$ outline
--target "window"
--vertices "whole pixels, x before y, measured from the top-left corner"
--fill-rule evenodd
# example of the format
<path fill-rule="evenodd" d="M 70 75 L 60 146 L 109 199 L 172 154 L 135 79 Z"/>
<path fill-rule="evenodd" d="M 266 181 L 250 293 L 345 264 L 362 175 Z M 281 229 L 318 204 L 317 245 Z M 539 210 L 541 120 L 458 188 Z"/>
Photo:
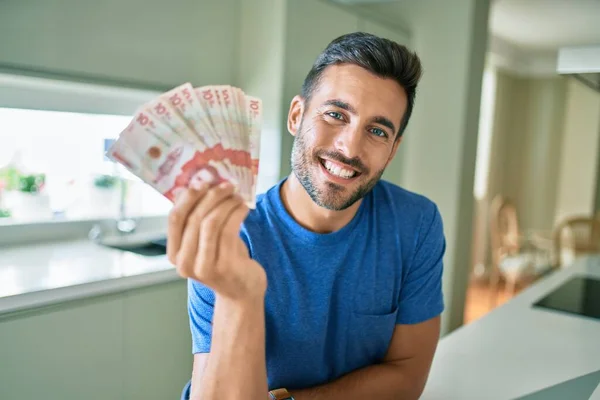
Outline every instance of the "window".
<path fill-rule="evenodd" d="M 20 109 L 0 108 L 0 185 L 4 186 L 2 197 L 2 207 L 13 222 L 54 219 L 78 219 L 116 217 L 119 213 L 122 181 L 126 183 L 125 202 L 128 216 L 138 216 L 166 214 L 170 208 L 170 202 L 120 166 L 106 159 L 104 155 L 107 144 L 118 137 L 130 120 L 128 116 Z M 31 184 L 26 182 L 29 176 Z M 37 183 L 33 182 L 39 176 Z"/>
<path fill-rule="evenodd" d="M 477 200 L 482 200 L 487 194 L 488 188 L 490 161 L 492 140 L 496 89 L 496 74 L 493 68 L 489 67 L 484 70 L 482 86 L 482 92 L 480 108 L 479 128 L 479 132 L 476 156 L 476 160 L 474 190 L 474 195 Z"/>
<path fill-rule="evenodd" d="M 104 155 L 110 141 L 117 138 L 139 106 L 159 95 L 161 91 L 142 90 L 78 83 L 33 77 L 0 74 L 0 225 L 56 221 L 78 221 L 118 217 L 122 193 L 126 194 L 127 217 L 164 216 L 171 209 L 171 203 L 153 189 L 118 165 L 106 159 Z M 280 131 L 275 129 L 263 129 L 262 136 L 260 171 L 256 191 L 260 194 L 279 180 L 279 153 Z M 120 184 L 122 178 L 128 183 L 123 193 Z M 15 179 L 15 170 L 20 175 Z"/>
<path fill-rule="evenodd" d="M 126 126 L 137 107 L 155 96 L 160 92 L 120 88 L 0 74 L 0 225 L 63 220 L 81 220 L 118 217 L 122 194 L 127 215 L 132 217 L 166 215 L 171 206 L 168 200 L 120 166 L 106 159 L 104 154 L 107 147 Z"/>

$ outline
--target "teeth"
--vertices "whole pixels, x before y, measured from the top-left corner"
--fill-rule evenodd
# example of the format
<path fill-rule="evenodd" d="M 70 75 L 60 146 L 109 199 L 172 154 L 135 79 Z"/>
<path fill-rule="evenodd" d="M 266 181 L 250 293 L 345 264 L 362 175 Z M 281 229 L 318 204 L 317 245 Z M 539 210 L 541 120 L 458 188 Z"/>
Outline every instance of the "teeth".
<path fill-rule="evenodd" d="M 354 176 L 355 175 L 355 171 L 343 168 L 327 160 L 324 160 L 324 164 L 328 171 L 332 173 L 333 175 L 338 176 L 344 178 L 350 178 Z"/>

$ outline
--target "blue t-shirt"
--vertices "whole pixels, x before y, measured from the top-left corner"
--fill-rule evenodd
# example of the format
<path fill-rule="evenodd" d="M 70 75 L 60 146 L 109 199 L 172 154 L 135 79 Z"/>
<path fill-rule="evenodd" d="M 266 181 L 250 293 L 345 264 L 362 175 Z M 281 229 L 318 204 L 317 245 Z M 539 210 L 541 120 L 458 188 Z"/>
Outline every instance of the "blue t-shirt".
<path fill-rule="evenodd" d="M 280 190 L 283 181 L 258 198 L 256 209 L 251 211 L 242 227 L 241 235 L 249 248 L 251 256 L 266 269 L 268 284 L 265 300 L 266 324 L 266 357 L 269 388 L 304 388 L 326 383 L 352 371 L 381 361 L 386 353 L 396 324 L 415 324 L 435 317 L 443 311 L 442 282 L 442 260 L 445 249 L 442 221 L 436 205 L 428 199 L 381 180 L 364 198 L 354 218 L 343 229 L 327 234 L 314 233 L 300 226 L 289 214 L 281 201 Z M 190 280 L 188 286 L 188 306 L 194 353 L 210 352 L 211 324 L 215 297 L 212 291 L 198 282 Z"/>

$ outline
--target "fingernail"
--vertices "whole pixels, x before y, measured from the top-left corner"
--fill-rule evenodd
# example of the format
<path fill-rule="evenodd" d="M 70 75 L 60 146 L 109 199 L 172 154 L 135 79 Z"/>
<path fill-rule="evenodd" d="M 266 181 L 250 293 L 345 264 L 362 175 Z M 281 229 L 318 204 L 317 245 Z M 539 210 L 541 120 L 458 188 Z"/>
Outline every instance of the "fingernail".
<path fill-rule="evenodd" d="M 229 188 L 227 187 L 233 186 L 228 182 L 221 182 L 223 183 L 219 184 L 219 188 L 224 189 Z"/>

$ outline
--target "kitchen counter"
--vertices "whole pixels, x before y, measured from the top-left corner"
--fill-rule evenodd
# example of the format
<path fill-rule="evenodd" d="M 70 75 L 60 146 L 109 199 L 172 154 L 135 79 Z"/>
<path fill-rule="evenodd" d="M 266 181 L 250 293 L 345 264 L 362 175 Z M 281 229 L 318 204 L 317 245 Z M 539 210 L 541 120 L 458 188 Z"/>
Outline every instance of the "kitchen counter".
<path fill-rule="evenodd" d="M 600 320 L 531 306 L 574 276 L 584 276 L 600 278 L 600 257 L 581 258 L 572 266 L 554 273 L 533 285 L 507 303 L 482 318 L 451 333 L 440 341 L 422 399 L 465 400 L 504 400 L 521 398 L 529 400 L 539 399 L 558 400 L 600 399 Z"/>
<path fill-rule="evenodd" d="M 5 247 L 0 247 L 0 315 L 21 310 L 43 306 L 55 303 L 116 292 L 180 279 L 176 272 L 165 256 L 145 256 L 105 247 L 85 239 L 75 241 L 53 242 Z"/>

